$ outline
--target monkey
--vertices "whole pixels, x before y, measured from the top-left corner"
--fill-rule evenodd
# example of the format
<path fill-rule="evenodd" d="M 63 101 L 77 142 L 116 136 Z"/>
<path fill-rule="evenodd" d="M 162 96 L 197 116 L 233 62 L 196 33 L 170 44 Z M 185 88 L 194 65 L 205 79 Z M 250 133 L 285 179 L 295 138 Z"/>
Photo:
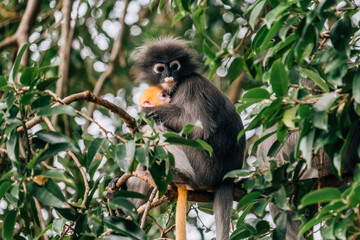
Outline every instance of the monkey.
<path fill-rule="evenodd" d="M 144 91 L 139 100 L 139 105 L 141 108 L 152 107 L 166 104 L 170 102 L 170 96 L 165 93 L 160 87 L 152 87 L 148 88 Z"/>
<path fill-rule="evenodd" d="M 186 188 L 201 190 L 214 191 L 214 209 L 217 240 L 229 240 L 230 219 L 233 197 L 233 179 L 227 179 L 223 182 L 223 176 L 231 170 L 240 169 L 242 165 L 245 147 L 245 137 L 237 139 L 238 133 L 244 128 L 239 115 L 230 100 L 211 82 L 198 72 L 200 66 L 192 50 L 188 49 L 187 42 L 172 37 L 149 42 L 139 49 L 138 60 L 133 69 L 136 73 L 138 82 L 143 82 L 153 86 L 161 87 L 170 97 L 170 101 L 166 104 L 141 109 L 146 113 L 148 118 L 153 118 L 160 125 L 169 131 L 180 132 L 186 124 L 193 124 L 198 120 L 202 123 L 202 127 L 196 127 L 187 137 L 191 139 L 202 139 L 213 147 L 213 154 L 211 155 L 195 148 L 182 146 L 177 146 L 176 151 L 170 152 L 175 156 L 174 182 L 178 187 L 179 197 L 186 200 Z M 182 240 L 186 239 L 185 226 L 185 216 L 177 216 L 182 223 L 176 222 L 176 240 Z"/>
<path fill-rule="evenodd" d="M 360 127 L 359 118 L 355 112 L 353 107 L 350 107 L 348 112 L 350 120 L 356 123 L 355 129 L 350 137 L 349 144 L 346 150 L 345 157 L 345 163 L 344 172 L 352 172 L 355 168 L 356 164 L 360 162 L 360 159 L 357 153 L 357 149 L 360 143 Z M 333 174 L 331 167 L 330 158 L 324 149 L 320 149 L 320 154 L 323 154 L 323 160 L 318 156 L 314 156 L 311 163 L 311 168 L 306 168 L 301 176 L 300 180 L 310 179 L 329 176 Z M 300 136 L 299 132 L 293 132 L 288 137 L 274 158 L 283 161 L 289 161 L 291 155 L 295 150 L 298 141 Z M 276 134 L 274 134 L 260 144 L 257 149 L 257 157 L 261 157 L 264 158 L 266 164 L 269 165 L 269 159 L 267 158 L 267 154 L 271 146 L 277 139 Z M 297 239 L 297 237 L 301 223 L 300 219 L 293 221 L 288 221 L 286 233 L 286 239 Z M 273 203 L 269 206 L 272 217 L 275 217 L 280 211 Z M 314 88 L 314 83 L 306 79 L 302 79 L 302 84 L 310 88 Z M 267 130 L 263 135 L 278 128 L 277 124 Z M 290 220 L 292 216 L 288 213 L 288 219 Z M 312 94 L 319 94 L 315 90 Z M 302 237 L 299 239 L 306 239 Z"/>

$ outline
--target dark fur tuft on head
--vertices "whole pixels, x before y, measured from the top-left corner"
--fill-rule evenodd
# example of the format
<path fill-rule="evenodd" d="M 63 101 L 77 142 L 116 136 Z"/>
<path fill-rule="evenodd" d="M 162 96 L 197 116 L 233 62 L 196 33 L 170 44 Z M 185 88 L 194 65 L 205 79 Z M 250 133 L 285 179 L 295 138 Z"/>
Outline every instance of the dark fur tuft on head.
<path fill-rule="evenodd" d="M 171 37 L 167 37 L 154 40 L 150 41 L 146 43 L 141 47 L 138 48 L 138 53 L 137 62 L 133 69 L 133 73 L 135 73 L 136 78 L 138 82 L 145 82 L 151 85 L 157 85 L 158 83 L 156 78 L 153 74 L 153 68 L 154 64 L 161 62 L 162 63 L 169 62 L 175 59 L 179 61 L 181 65 L 181 69 L 180 73 L 183 78 L 195 72 L 199 69 L 200 64 L 196 59 L 196 55 L 193 51 L 188 48 L 188 42 L 177 38 Z"/>

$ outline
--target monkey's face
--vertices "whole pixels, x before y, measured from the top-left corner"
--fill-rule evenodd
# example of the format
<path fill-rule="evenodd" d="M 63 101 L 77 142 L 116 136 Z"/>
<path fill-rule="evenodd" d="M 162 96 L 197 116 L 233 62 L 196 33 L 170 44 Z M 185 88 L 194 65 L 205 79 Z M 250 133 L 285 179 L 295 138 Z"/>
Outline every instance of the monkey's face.
<path fill-rule="evenodd" d="M 172 92 L 176 84 L 179 80 L 179 76 L 181 76 L 180 72 L 181 70 L 181 65 L 179 61 L 180 60 L 173 60 L 171 61 L 155 63 L 153 67 L 153 69 L 154 73 L 158 76 L 161 87 L 166 91 L 170 93 Z"/>
<path fill-rule="evenodd" d="M 138 64 L 138 68 L 140 71 L 139 81 L 145 82 L 152 86 L 160 86 L 169 94 L 173 93 L 177 85 L 179 84 L 191 74 L 195 72 L 198 66 L 197 62 L 193 56 L 192 52 L 187 48 L 185 42 L 177 39 L 169 38 L 149 43 L 141 48 Z"/>

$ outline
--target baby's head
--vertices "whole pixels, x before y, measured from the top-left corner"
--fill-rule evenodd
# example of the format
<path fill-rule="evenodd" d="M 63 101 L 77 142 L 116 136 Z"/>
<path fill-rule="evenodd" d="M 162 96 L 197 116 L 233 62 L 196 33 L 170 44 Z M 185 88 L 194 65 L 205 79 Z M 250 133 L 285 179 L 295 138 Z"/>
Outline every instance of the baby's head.
<path fill-rule="evenodd" d="M 141 108 L 145 108 L 157 106 L 167 104 L 170 102 L 170 96 L 164 92 L 162 88 L 155 86 L 156 87 L 151 87 L 145 90 L 141 96 L 139 101 L 139 105 Z"/>

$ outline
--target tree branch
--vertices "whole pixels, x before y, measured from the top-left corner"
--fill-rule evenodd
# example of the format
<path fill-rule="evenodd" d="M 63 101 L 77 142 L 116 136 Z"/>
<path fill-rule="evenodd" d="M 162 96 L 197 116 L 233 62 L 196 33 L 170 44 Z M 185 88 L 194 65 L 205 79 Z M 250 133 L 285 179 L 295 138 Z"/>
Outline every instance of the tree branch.
<path fill-rule="evenodd" d="M 114 113 L 122 119 L 133 134 L 137 131 L 137 125 L 135 119 L 131 116 L 125 111 L 114 104 L 106 100 L 96 96 L 89 91 L 85 91 L 83 92 L 74 94 L 67 97 L 62 100 L 61 99 L 61 103 L 56 103 L 51 107 L 59 106 L 63 104 L 69 104 L 73 102 L 78 101 L 85 100 L 85 101 L 94 103 L 98 105 L 100 105 L 108 109 L 112 112 Z M 40 117 L 34 117 L 34 118 L 27 122 L 26 123 L 26 127 L 29 129 L 33 127 L 35 125 L 43 121 L 44 120 Z M 21 126 L 16 130 L 21 131 L 25 130 Z M 49 92 L 48 90 L 44 92 Z"/>
<path fill-rule="evenodd" d="M 0 50 L 10 46 L 16 46 L 17 48 L 21 48 L 24 44 L 28 43 L 28 38 L 29 40 L 30 33 L 35 23 L 36 18 L 39 12 L 40 8 L 41 1 L 39 0 L 28 0 L 26 8 L 19 25 L 15 34 L 5 39 L 1 42 L 0 43 Z M 22 66 L 23 65 L 27 65 L 28 61 L 29 50 L 27 49 L 21 61 Z"/>
<path fill-rule="evenodd" d="M 69 69 L 69 64 L 71 48 L 71 39 L 69 39 L 70 31 L 70 23 L 71 17 L 72 1 L 70 0 L 64 0 L 63 3 L 62 8 L 63 22 L 61 26 L 61 34 L 60 41 L 62 41 L 62 44 L 59 51 L 61 60 L 59 68 L 59 74 L 60 78 L 57 82 L 56 93 L 56 95 L 62 98 L 67 95 L 67 88 Z"/>

